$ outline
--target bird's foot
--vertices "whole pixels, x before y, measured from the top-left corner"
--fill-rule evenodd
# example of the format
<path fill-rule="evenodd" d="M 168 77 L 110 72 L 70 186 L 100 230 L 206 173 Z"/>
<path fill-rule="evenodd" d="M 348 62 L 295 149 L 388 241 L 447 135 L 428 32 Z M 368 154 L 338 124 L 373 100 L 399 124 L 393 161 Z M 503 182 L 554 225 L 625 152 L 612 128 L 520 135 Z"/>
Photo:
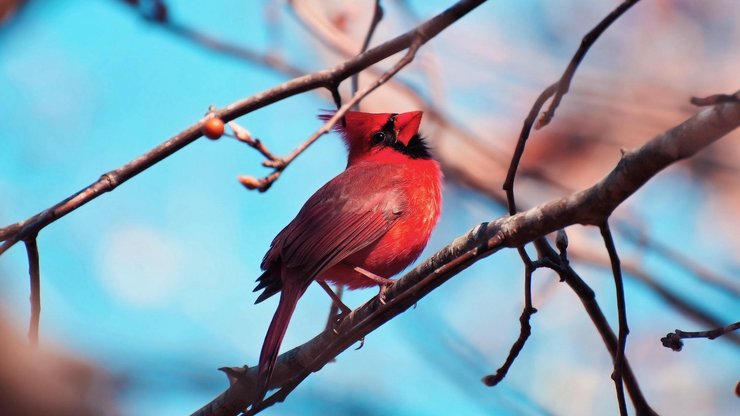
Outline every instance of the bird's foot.
<path fill-rule="evenodd" d="M 379 288 L 378 300 L 382 305 L 386 304 L 385 297 L 387 290 L 394 282 L 393 280 L 381 277 L 375 274 L 360 267 L 354 267 L 354 270 L 361 274 L 365 276 L 377 284 L 378 284 Z"/>

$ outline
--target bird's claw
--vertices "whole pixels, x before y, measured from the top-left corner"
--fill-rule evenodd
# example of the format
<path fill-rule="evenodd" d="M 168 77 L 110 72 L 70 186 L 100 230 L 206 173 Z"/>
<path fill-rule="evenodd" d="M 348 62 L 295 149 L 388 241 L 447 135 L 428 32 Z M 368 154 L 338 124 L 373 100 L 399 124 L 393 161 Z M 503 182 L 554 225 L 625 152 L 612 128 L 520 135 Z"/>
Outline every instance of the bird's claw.
<path fill-rule="evenodd" d="M 380 284 L 379 287 L 378 300 L 381 305 L 385 305 L 386 301 L 385 297 L 389 287 L 394 283 L 388 283 L 386 284 Z"/>
<path fill-rule="evenodd" d="M 365 337 L 363 337 L 359 339 L 360 345 L 354 350 L 359 350 L 364 347 L 365 341 Z"/>
<path fill-rule="evenodd" d="M 336 335 L 340 335 L 338 329 L 341 324 L 343 321 L 349 314 L 345 312 L 339 312 L 335 317 L 331 325 L 332 332 Z"/>

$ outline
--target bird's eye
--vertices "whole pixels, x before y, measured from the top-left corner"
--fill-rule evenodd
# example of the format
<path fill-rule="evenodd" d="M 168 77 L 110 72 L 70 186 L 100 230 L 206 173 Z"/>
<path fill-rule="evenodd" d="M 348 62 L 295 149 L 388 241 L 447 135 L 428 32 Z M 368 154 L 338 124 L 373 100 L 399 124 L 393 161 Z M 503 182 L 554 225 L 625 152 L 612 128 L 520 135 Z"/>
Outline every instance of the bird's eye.
<path fill-rule="evenodd" d="M 374 144 L 378 144 L 382 143 L 385 139 L 386 137 L 384 132 L 380 131 L 375 133 L 374 133 L 372 137 L 372 143 Z"/>

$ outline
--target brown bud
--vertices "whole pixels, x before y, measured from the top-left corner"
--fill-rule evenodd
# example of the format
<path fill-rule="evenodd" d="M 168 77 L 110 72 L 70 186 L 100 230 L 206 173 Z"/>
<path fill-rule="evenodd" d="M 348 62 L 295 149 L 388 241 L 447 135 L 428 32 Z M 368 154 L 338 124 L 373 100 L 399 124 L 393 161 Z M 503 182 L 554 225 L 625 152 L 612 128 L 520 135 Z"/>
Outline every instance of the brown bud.
<path fill-rule="evenodd" d="M 249 176 L 239 176 L 238 179 L 240 183 L 248 189 L 252 190 L 257 189 L 261 187 L 261 182 L 257 179 L 253 177 Z"/>

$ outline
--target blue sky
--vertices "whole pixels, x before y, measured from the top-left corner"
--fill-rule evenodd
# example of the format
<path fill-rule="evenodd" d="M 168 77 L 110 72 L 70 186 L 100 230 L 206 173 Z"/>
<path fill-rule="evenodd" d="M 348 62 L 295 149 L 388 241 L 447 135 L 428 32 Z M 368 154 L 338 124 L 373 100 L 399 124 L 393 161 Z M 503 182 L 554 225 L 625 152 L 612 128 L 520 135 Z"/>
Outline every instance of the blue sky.
<path fill-rule="evenodd" d="M 227 386 L 217 367 L 255 363 L 276 299 L 255 306 L 252 290 L 261 259 L 273 236 L 290 220 L 315 189 L 344 168 L 344 148 L 334 135 L 323 138 L 290 167 L 268 193 L 247 192 L 236 180 L 237 174 L 264 175 L 259 154 L 232 140 L 199 141 L 45 229 L 39 237 L 42 265 L 42 343 L 73 351 L 128 379 L 121 402 L 126 415 L 177 415 L 194 411 Z M 281 75 L 188 44 L 134 14 L 119 2 L 58 2 L 32 1 L 15 20 L 0 28 L 0 113 L 4 114 L 0 143 L 0 223 L 9 224 L 34 214 L 96 180 L 99 175 L 129 161 L 200 119 L 210 105 L 223 106 L 285 81 Z M 475 265 L 419 303 L 417 307 L 370 335 L 363 350 L 344 352 L 336 362 L 308 379 L 286 402 L 264 414 L 467 414 L 545 414 L 542 409 L 573 414 L 615 414 L 608 357 L 574 296 L 545 273 L 535 283 L 543 306 L 534 319 L 535 334 L 504 384 L 492 390 L 478 381 L 502 362 L 516 334 L 521 304 L 521 267 L 515 253 L 508 250 Z M 662 348 L 656 339 L 675 328 L 698 329 L 635 282 L 627 282 L 633 334 L 629 352 L 646 391 L 659 409 L 671 409 L 678 394 L 721 415 L 737 404 L 730 393 L 739 371 L 736 347 L 724 342 L 691 341 L 680 355 Z M 633 202 L 646 224 L 663 241 L 683 241 L 682 251 L 712 258 L 723 254 L 702 238 L 688 239 L 682 225 L 692 224 L 705 188 L 674 170 L 643 188 Z M 271 46 L 260 3 L 170 2 L 173 17 L 221 38 L 237 40 L 259 51 Z M 320 126 L 315 114 L 332 105 L 315 94 L 302 94 L 238 120 L 278 154 L 286 154 Z M 499 205 L 451 182 L 446 185 L 443 217 L 426 251 L 427 256 L 474 225 L 504 214 Z M 19 245 L 0 258 L 0 308 L 23 331 L 29 310 L 25 254 Z M 682 293 L 700 293 L 702 304 L 729 322 L 739 311 L 738 299 L 697 286 L 680 271 L 648 256 L 647 267 Z M 318 287 L 312 287 L 301 301 L 283 345 L 290 348 L 310 338 L 323 328 L 329 301 Z M 509 30 L 522 23 L 523 16 L 547 21 L 538 1 L 485 5 L 460 23 L 478 24 L 493 19 Z M 302 33 L 284 10 L 286 54 L 308 69 L 324 68 L 294 37 Z M 451 113 L 464 114 L 467 107 L 501 105 L 479 90 L 447 91 Z M 616 316 L 609 274 L 583 267 L 609 317 Z M 412 2 L 423 17 L 442 9 L 448 2 Z M 346 303 L 357 306 L 376 293 L 372 290 L 349 293 Z M 585 398 L 577 404 L 558 403 L 577 388 Z M 558 28 L 546 26 L 525 31 L 534 39 Z M 666 189 L 688 201 L 677 206 L 666 199 Z M 549 37 L 551 49 L 573 51 Z M 502 115 L 514 110 L 494 106 L 491 110 Z M 699 388 L 690 382 L 698 377 L 705 379 Z"/>

